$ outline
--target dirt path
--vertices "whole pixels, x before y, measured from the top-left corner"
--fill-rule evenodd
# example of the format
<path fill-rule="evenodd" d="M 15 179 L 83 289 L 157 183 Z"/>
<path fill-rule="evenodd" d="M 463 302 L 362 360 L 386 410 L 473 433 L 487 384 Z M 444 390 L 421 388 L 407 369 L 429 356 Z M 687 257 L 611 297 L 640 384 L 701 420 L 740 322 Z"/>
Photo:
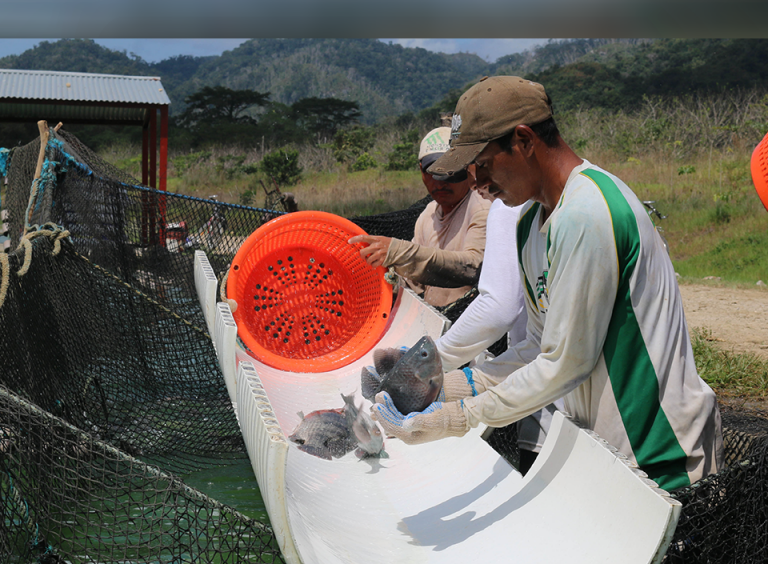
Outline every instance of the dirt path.
<path fill-rule="evenodd" d="M 713 337 L 721 348 L 741 353 L 746 352 L 753 353 L 768 360 L 768 290 L 758 288 L 752 289 L 745 289 L 700 285 L 680 284 L 687 324 L 691 330 L 696 327 L 709 329 Z"/>

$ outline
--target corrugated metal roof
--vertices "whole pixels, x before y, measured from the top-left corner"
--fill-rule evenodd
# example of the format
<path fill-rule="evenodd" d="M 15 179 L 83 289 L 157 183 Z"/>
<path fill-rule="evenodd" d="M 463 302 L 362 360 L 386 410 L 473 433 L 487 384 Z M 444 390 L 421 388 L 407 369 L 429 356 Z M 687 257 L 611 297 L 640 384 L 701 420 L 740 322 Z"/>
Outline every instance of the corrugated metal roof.
<path fill-rule="evenodd" d="M 0 104 L 3 98 L 87 102 L 147 104 L 158 105 L 170 105 L 170 100 L 163 87 L 159 77 L 129 76 L 49 71 L 36 71 L 5 69 L 0 69 Z"/>
<path fill-rule="evenodd" d="M 96 106 L 86 104 L 76 105 L 65 103 L 47 103 L 43 101 L 31 102 L 5 101 L 0 97 L 0 121 L 11 121 L 20 122 L 45 120 L 54 123 L 60 121 L 67 123 L 110 123 L 119 124 L 142 123 L 148 119 L 148 109 L 144 106 L 131 107 L 102 105 Z"/>

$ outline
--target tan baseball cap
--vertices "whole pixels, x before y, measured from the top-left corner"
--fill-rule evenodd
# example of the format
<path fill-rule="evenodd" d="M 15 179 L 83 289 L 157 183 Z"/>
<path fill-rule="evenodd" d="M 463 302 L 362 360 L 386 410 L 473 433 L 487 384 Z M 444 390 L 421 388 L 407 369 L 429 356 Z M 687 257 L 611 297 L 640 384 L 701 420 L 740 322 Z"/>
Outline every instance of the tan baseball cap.
<path fill-rule="evenodd" d="M 458 102 L 452 118 L 450 148 L 427 169 L 430 174 L 452 175 L 468 166 L 486 146 L 491 141 L 507 134 L 519 125 L 535 125 L 552 117 L 551 102 L 542 85 L 516 76 L 485 77 L 462 95 Z"/>

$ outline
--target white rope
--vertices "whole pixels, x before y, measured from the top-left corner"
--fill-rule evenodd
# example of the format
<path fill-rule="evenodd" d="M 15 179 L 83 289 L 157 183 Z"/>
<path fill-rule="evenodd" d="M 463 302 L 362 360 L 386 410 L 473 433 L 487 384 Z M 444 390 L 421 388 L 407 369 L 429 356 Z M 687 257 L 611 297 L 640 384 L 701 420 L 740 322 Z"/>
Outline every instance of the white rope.
<path fill-rule="evenodd" d="M 21 267 L 16 273 L 18 277 L 22 277 L 28 272 L 31 265 L 33 252 L 31 239 L 40 236 L 47 236 L 53 243 L 52 257 L 58 255 L 61 249 L 61 240 L 70 236 L 70 232 L 51 223 L 51 228 L 44 228 L 33 231 L 28 231 L 22 238 L 16 250 L 24 254 L 24 259 Z M 8 254 L 4 252 L 0 252 L 0 306 L 1 308 L 6 298 L 10 280 L 10 263 Z"/>
<path fill-rule="evenodd" d="M 52 241 L 53 245 L 52 256 L 58 255 L 61 249 L 60 240 L 69 236 L 70 232 L 54 224 L 46 224 L 47 228 L 43 227 L 33 231 L 27 231 L 22 238 L 16 251 L 24 251 L 24 261 L 22 266 L 17 273 L 19 277 L 24 276 L 27 272 L 31 264 L 32 256 L 32 250 L 31 239 L 41 236 L 48 236 Z"/>
<path fill-rule="evenodd" d="M 234 313 L 238 307 L 236 300 L 232 299 L 228 299 L 226 295 L 226 286 L 229 274 L 229 270 L 227 270 L 225 275 L 223 276 L 220 287 L 220 298 L 222 302 L 226 302 L 230 307 L 231 312 Z"/>
<path fill-rule="evenodd" d="M 8 255 L 4 252 L 0 251 L 0 309 L 2 306 L 6 297 L 10 279 L 10 267 Z"/>
<path fill-rule="evenodd" d="M 21 268 L 17 272 L 17 276 L 21 277 L 25 275 L 28 271 L 31 264 L 32 255 L 33 251 L 32 249 L 31 238 L 28 238 L 26 234 L 20 242 L 18 248 L 17 246 L 17 251 L 24 251 L 24 261 Z"/>

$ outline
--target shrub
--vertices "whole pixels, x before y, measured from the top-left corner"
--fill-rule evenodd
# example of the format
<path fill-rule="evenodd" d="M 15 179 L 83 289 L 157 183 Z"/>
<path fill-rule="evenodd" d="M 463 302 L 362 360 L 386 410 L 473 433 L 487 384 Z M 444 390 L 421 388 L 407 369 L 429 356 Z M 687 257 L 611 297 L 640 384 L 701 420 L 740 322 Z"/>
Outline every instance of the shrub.
<path fill-rule="evenodd" d="M 360 155 L 357 158 L 350 166 L 349 169 L 352 172 L 357 172 L 366 170 L 372 168 L 376 168 L 378 165 L 377 161 L 367 152 L 365 152 Z"/>
<path fill-rule="evenodd" d="M 302 173 L 302 169 L 298 164 L 298 158 L 299 154 L 297 150 L 285 149 L 279 149 L 264 156 L 260 164 L 259 168 L 268 178 L 273 179 L 278 185 L 282 186 L 291 185 L 297 183 L 300 178 Z"/>
<path fill-rule="evenodd" d="M 394 145 L 393 150 L 388 157 L 387 170 L 403 171 L 404 170 L 414 170 L 418 163 L 418 151 L 416 145 L 419 139 L 418 130 L 411 129 L 401 137 L 401 142 Z"/>
<path fill-rule="evenodd" d="M 353 162 L 360 156 L 368 151 L 373 147 L 375 140 L 375 131 L 372 127 L 357 126 L 341 130 L 335 134 L 331 145 L 335 159 L 341 164 Z"/>
<path fill-rule="evenodd" d="M 249 189 L 240 194 L 239 200 L 241 205 L 249 206 L 253 205 L 255 198 L 255 191 Z"/>
<path fill-rule="evenodd" d="M 191 167 L 208 159 L 211 157 L 211 151 L 200 151 L 178 156 L 171 159 L 171 163 L 175 168 L 177 176 L 183 176 Z"/>

